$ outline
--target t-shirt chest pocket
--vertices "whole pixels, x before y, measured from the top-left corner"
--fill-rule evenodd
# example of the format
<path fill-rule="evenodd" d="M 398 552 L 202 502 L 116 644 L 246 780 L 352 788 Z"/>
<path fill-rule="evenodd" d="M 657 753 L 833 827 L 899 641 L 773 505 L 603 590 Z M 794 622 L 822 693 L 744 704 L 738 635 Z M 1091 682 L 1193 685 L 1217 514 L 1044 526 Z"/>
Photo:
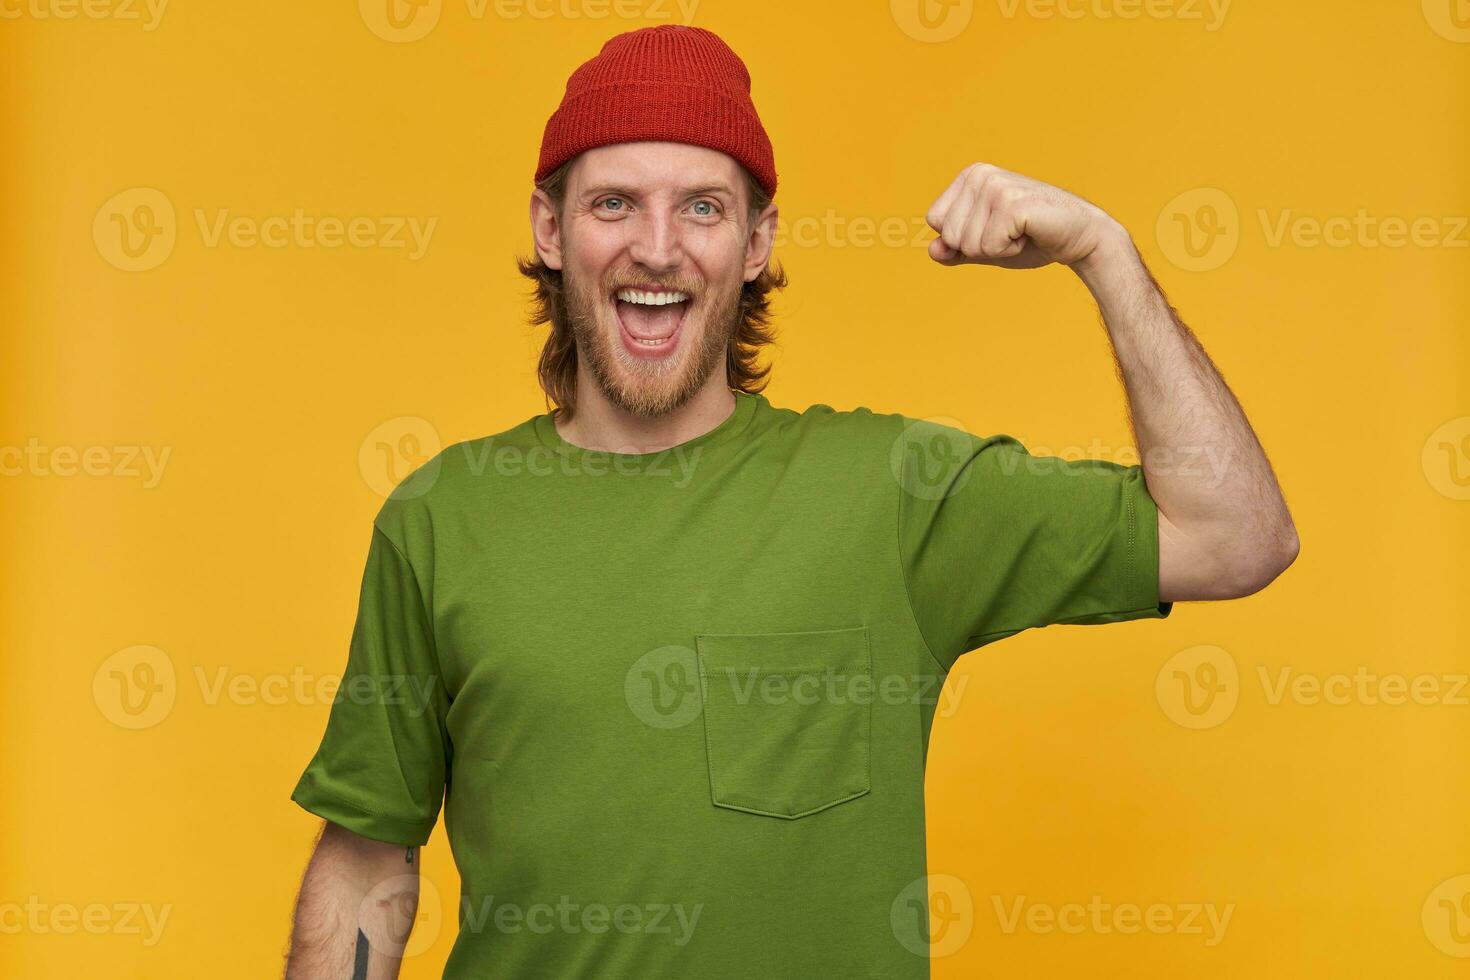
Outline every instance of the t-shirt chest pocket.
<path fill-rule="evenodd" d="M 866 626 L 818 631 L 696 635 L 696 645 L 712 803 L 720 807 L 789 819 L 807 816 L 869 793 L 872 686 L 869 634 Z"/>

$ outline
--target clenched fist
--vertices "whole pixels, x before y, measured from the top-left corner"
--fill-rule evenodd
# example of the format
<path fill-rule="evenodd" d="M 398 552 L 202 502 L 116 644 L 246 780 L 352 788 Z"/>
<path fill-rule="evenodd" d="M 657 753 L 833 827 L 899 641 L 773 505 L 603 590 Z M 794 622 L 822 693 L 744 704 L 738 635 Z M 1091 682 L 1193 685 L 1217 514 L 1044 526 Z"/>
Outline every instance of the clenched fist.
<path fill-rule="evenodd" d="M 1127 234 L 1117 222 L 1093 204 L 1055 187 L 982 162 L 966 167 L 928 210 L 926 221 L 940 236 L 929 244 L 929 256 L 943 265 L 986 264 L 1010 268 L 1036 268 L 1055 262 L 1073 267 L 1095 257 L 1101 247 L 1127 240 Z"/>

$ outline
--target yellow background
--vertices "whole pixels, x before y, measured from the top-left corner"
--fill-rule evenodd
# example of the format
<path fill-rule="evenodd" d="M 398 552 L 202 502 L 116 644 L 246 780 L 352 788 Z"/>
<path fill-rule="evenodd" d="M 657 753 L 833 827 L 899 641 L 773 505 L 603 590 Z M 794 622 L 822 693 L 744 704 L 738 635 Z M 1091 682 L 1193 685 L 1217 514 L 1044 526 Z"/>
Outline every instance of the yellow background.
<path fill-rule="evenodd" d="M 978 433 L 1009 432 L 1037 451 L 1134 461 L 1109 349 L 1083 289 L 1069 273 L 939 267 L 926 258 L 916 223 L 961 167 L 981 159 L 1072 189 L 1118 215 L 1237 393 L 1274 463 L 1304 541 L 1299 562 L 1267 591 L 1239 602 L 1179 605 L 1169 621 L 1033 631 L 963 657 L 948 685 L 960 708 L 936 723 L 928 776 L 930 870 L 967 937 L 935 961 L 935 977 L 1470 977 L 1469 886 L 1470 710 L 1452 678 L 1468 671 L 1466 549 L 1470 527 L 1470 250 L 1454 219 L 1470 213 L 1470 34 L 1464 2 L 1236 2 L 1219 22 L 1203 2 L 1089 0 L 1066 9 L 998 0 L 917 9 L 903 0 L 837 4 L 704 0 L 691 22 L 718 32 L 746 59 L 777 154 L 789 288 L 780 300 L 772 402 L 800 409 L 813 402 L 952 419 Z M 260 977 L 278 973 L 295 892 L 317 822 L 286 799 L 322 733 L 328 705 L 313 685 L 341 670 L 386 458 L 499 431 L 543 410 L 515 254 L 528 252 L 527 202 L 540 133 L 570 71 L 616 32 L 685 18 L 672 0 L 399 6 L 400 29 L 370 3 L 171 3 L 150 30 L 147 8 L 4 0 L 0 53 L 5 158 L 0 190 L 4 525 L 0 908 L 43 905 L 47 919 L 0 935 L 3 976 Z M 1223 942 L 1199 934 L 1003 928 L 1016 900 L 1058 909 L 1096 897 L 1106 903 L 1234 906 Z M 427 251 L 289 240 L 278 248 L 206 237 L 221 212 L 258 221 L 298 210 L 315 217 L 437 220 Z M 1439 679 L 1440 697 L 1399 705 L 1271 697 L 1282 671 L 1322 678 L 1357 672 Z M 428 909 L 404 977 L 436 977 L 451 945 L 455 875 L 441 827 L 423 856 L 444 914 Z M 125 272 L 112 214 L 143 218 L 134 189 L 153 188 L 174 210 L 172 250 L 150 268 Z M 1196 728 L 1173 685 L 1176 654 L 1236 667 L 1229 713 Z M 1421 223 L 1423 242 L 1392 246 L 1361 230 L 1337 246 L 1310 243 L 1310 222 L 1360 213 Z M 175 672 L 142 728 L 116 698 L 141 665 Z M 169 913 L 157 942 L 124 921 L 126 906 Z M 158 481 L 123 446 L 171 453 Z M 92 455 L 91 473 L 69 471 L 66 448 Z M 98 928 L 63 927 L 92 904 Z"/>

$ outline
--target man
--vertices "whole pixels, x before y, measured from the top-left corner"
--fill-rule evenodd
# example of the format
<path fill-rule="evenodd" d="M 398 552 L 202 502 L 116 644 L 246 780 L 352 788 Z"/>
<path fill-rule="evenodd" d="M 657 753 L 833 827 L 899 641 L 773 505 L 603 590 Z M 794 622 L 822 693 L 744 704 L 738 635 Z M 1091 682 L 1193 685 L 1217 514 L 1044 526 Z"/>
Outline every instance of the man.
<path fill-rule="evenodd" d="M 1151 279 L 1124 229 L 1098 208 L 1065 192 L 985 164 L 966 167 L 932 205 L 930 257 L 945 265 L 1070 266 L 1096 297 L 1121 369 L 1143 466 L 1031 457 L 1017 441 L 860 409 L 777 409 L 761 395 L 768 293 L 784 282 L 771 265 L 777 172 L 741 60 L 709 31 L 666 25 L 619 35 L 574 73 L 545 133 L 531 206 L 539 321 L 551 324 L 539 374 L 556 408 L 495 436 L 451 446 L 403 483 L 375 518 L 343 691 L 293 799 L 327 821 L 300 892 L 288 977 L 395 976 L 418 886 L 418 854 L 443 808 L 463 891 L 447 977 L 927 978 L 923 769 L 938 687 L 960 654 L 1030 628 L 1167 617 L 1174 601 L 1242 597 L 1263 588 L 1295 559 L 1297 535 L 1264 454 L 1234 397 Z M 1188 467 L 1150 464 L 1187 448 L 1229 460 L 1208 484 Z"/>

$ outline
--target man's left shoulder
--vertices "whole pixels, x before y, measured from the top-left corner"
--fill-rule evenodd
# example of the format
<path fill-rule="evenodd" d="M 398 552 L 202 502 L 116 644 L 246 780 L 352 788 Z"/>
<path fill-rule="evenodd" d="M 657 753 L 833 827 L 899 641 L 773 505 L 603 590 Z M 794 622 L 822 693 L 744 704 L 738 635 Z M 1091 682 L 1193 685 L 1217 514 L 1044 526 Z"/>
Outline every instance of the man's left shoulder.
<path fill-rule="evenodd" d="M 903 417 L 896 413 L 878 412 L 866 406 L 837 407 L 824 402 L 816 402 L 801 410 L 789 408 L 778 408 L 776 413 L 785 416 L 785 424 L 799 430 L 830 438 L 845 439 L 892 438 L 902 426 Z"/>
<path fill-rule="evenodd" d="M 905 419 L 900 414 L 877 411 L 865 405 L 843 406 L 818 401 L 803 409 L 779 408 L 775 409 L 775 428 L 790 451 L 813 463 L 827 462 L 848 467 L 851 475 L 856 476 L 865 460 L 879 471 L 887 471 L 889 457 L 901 440 Z"/>

